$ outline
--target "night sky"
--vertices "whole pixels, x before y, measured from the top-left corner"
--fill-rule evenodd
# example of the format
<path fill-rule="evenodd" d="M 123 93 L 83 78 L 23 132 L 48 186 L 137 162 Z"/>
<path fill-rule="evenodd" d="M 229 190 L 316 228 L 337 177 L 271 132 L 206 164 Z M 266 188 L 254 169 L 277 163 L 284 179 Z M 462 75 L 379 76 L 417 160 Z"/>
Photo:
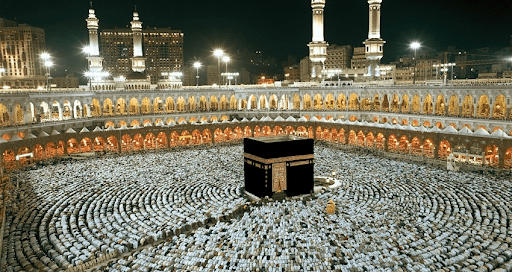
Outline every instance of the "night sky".
<path fill-rule="evenodd" d="M 208 62 L 213 48 L 220 47 L 232 52 L 240 49 L 259 50 L 265 55 L 274 57 L 281 61 L 289 55 L 301 58 L 308 54 L 307 44 L 311 39 L 311 13 L 310 0 L 262 0 L 258 1 L 240 0 L 205 1 L 201 0 L 175 1 L 152 0 L 148 1 L 132 0 L 105 0 L 93 2 L 93 6 L 100 21 L 100 30 L 115 27 L 122 28 L 129 25 L 136 4 L 144 27 L 172 28 L 182 30 L 185 36 L 185 63 L 190 63 L 195 56 Z M 500 47 L 509 46 L 512 32 L 512 1 L 436 0 L 419 1 L 415 0 L 383 0 L 381 37 L 386 41 L 384 62 L 394 61 L 397 57 L 408 53 L 407 47 L 410 41 L 417 39 L 427 46 L 441 51 L 451 45 L 466 49 L 482 47 Z M 3 1 L 0 13 L 1 17 L 43 28 L 46 33 L 46 45 L 55 57 L 56 68 L 60 73 L 66 69 L 73 72 L 84 70 L 86 65 L 81 49 L 87 42 L 86 20 L 90 1 L 78 0 L 62 0 L 42 1 L 13 0 Z M 325 12 L 325 40 L 331 44 L 360 46 L 367 36 L 368 26 L 368 3 L 364 0 L 328 0 Z"/>

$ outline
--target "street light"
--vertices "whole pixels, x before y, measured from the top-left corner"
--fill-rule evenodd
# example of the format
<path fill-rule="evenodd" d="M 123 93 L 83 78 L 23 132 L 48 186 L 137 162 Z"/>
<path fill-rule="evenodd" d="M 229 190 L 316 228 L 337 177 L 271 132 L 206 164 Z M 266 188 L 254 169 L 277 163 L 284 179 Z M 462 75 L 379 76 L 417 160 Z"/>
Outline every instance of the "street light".
<path fill-rule="evenodd" d="M 50 69 L 53 65 L 53 62 L 50 60 L 51 58 L 50 54 L 46 52 L 45 52 L 40 55 L 41 59 L 45 62 L 43 64 L 46 68 L 46 72 L 45 76 L 47 77 L 47 90 L 48 92 L 51 91 L 51 82 Z"/>
<path fill-rule="evenodd" d="M 410 48 L 414 50 L 414 64 L 413 81 L 413 85 L 415 85 L 416 71 L 416 61 L 417 51 L 421 46 L 421 44 L 419 42 L 415 41 L 410 44 Z"/>
<path fill-rule="evenodd" d="M 216 56 L 218 60 L 218 72 L 219 76 L 218 81 L 219 79 L 219 86 L 221 81 L 220 63 L 220 59 L 224 54 L 223 50 L 219 49 L 215 49 L 217 50 L 214 50 L 214 56 Z"/>
<path fill-rule="evenodd" d="M 230 57 L 226 55 L 226 56 L 223 57 L 223 63 L 224 61 L 226 65 L 226 69 L 225 73 L 228 73 L 228 62 L 230 61 Z M 227 77 L 226 79 L 226 86 L 227 84 Z"/>
<path fill-rule="evenodd" d="M 201 66 L 201 63 L 200 62 L 196 62 L 192 65 L 196 68 L 196 77 L 197 83 L 196 81 L 196 86 L 198 86 L 199 82 L 199 76 L 198 71 Z"/>

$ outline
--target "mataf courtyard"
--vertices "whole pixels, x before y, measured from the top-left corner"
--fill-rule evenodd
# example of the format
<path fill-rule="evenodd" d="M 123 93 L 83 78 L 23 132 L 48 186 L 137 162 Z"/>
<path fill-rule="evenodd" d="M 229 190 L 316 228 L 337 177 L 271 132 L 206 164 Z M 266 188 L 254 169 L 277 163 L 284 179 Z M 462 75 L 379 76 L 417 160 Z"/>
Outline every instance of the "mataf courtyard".
<path fill-rule="evenodd" d="M 244 199 L 243 176 L 243 149 L 242 145 L 191 148 L 113 156 L 36 167 L 18 172 L 13 178 L 19 183 L 19 189 L 14 190 L 7 206 L 2 262 L 7 271 L 404 271 L 438 271 L 442 269 L 468 271 L 511 271 L 512 267 L 512 183 L 509 177 L 467 172 L 451 172 L 435 167 L 392 160 L 367 151 L 357 152 L 345 151 L 318 142 L 315 147 L 315 176 L 329 176 L 334 171 L 342 186 L 312 195 L 301 196 L 280 201 L 265 200 L 255 203 Z M 335 215 L 326 214 L 326 205 L 331 198 L 336 204 Z"/>

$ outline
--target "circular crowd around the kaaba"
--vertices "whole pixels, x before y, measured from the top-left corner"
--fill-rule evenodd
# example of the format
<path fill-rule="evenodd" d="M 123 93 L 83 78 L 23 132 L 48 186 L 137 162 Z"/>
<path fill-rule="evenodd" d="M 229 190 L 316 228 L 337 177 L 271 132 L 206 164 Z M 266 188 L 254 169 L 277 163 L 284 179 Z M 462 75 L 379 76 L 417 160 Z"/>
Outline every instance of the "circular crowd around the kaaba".
<path fill-rule="evenodd" d="M 315 176 L 330 176 L 333 171 L 342 185 L 335 189 L 324 189 L 320 193 L 278 201 L 251 202 L 244 197 L 243 146 L 198 147 L 172 151 L 147 152 L 121 156 L 111 155 L 95 159 L 54 164 L 21 171 L 14 176 L 21 186 L 8 197 L 1 196 L 7 207 L 1 262 L 6 271 L 76 271 L 87 268 L 95 271 L 512 271 L 512 180 L 495 175 L 467 172 L 453 172 L 427 165 L 392 160 L 372 153 L 354 153 L 319 144 L 315 148 Z M 326 205 L 331 198 L 336 204 L 335 214 L 326 214 Z"/>

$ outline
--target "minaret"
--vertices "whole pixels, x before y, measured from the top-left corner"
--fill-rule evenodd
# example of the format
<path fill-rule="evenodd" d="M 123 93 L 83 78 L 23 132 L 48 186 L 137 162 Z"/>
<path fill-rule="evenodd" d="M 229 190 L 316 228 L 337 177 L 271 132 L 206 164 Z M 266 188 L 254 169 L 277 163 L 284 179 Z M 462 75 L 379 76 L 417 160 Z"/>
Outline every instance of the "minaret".
<path fill-rule="evenodd" d="M 328 44 L 324 40 L 324 14 L 325 0 L 311 0 L 311 5 L 313 13 L 313 22 L 312 33 L 313 31 L 312 42 L 308 43 L 309 51 L 309 57 L 312 64 L 311 74 L 312 80 L 319 79 L 322 72 L 324 63 L 327 57 L 327 48 Z"/>
<path fill-rule="evenodd" d="M 131 27 L 133 34 L 133 50 L 132 67 L 133 72 L 144 72 L 146 67 L 145 64 L 145 57 L 143 56 L 142 41 L 142 23 L 139 19 L 138 11 L 137 13 L 136 9 L 133 15 L 133 19 L 131 22 Z"/>
<path fill-rule="evenodd" d="M 99 23 L 99 19 L 96 17 L 94 8 L 93 10 L 91 1 L 91 7 L 89 10 L 89 14 L 87 20 L 86 18 L 87 26 L 89 33 L 89 45 L 87 50 L 88 55 L 87 60 L 88 58 L 88 66 L 90 72 L 101 72 L 103 68 L 103 57 L 100 56 L 99 49 L 98 31 Z"/>
<path fill-rule="evenodd" d="M 369 8 L 369 26 L 368 39 L 364 42 L 365 46 L 365 52 L 366 58 L 369 62 L 368 70 L 368 74 L 372 80 L 379 76 L 380 76 L 379 66 L 380 62 L 383 56 L 383 48 L 385 41 L 381 39 L 380 30 L 380 13 L 382 0 L 368 0 Z"/>

